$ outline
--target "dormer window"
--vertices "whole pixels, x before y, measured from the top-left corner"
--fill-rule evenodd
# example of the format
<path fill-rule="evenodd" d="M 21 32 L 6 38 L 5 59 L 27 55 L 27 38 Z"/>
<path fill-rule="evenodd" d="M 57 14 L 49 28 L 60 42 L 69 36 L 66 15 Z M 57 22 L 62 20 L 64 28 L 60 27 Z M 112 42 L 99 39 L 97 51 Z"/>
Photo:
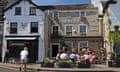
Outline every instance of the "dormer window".
<path fill-rule="evenodd" d="M 30 7 L 30 15 L 36 15 L 36 8 L 34 7 Z"/>
<path fill-rule="evenodd" d="M 21 7 L 16 7 L 15 10 L 15 15 L 21 15 Z"/>

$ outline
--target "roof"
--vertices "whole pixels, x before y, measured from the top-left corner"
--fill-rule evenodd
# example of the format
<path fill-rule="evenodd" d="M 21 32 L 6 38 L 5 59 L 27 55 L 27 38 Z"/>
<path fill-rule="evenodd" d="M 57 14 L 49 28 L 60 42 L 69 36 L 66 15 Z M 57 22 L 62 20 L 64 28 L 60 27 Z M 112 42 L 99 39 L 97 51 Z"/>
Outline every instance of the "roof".
<path fill-rule="evenodd" d="M 51 6 L 53 5 L 49 6 L 39 6 L 40 9 L 45 10 L 73 10 L 86 9 L 97 9 L 97 7 L 95 7 L 91 4 L 77 4 L 73 5 L 55 5 Z"/>
<path fill-rule="evenodd" d="M 2 6 L 6 5 L 7 1 L 5 0 L 0 0 L 0 6 Z"/>
<path fill-rule="evenodd" d="M 19 0 L 7 0 L 7 4 L 6 8 L 10 6 L 17 1 Z"/>
<path fill-rule="evenodd" d="M 6 11 L 14 6 L 18 4 L 22 1 L 25 1 L 23 0 L 8 0 L 8 4 L 5 9 L 5 11 Z M 24 0 L 27 1 L 32 4 L 38 8 L 38 7 L 34 2 L 33 4 L 32 0 Z"/>

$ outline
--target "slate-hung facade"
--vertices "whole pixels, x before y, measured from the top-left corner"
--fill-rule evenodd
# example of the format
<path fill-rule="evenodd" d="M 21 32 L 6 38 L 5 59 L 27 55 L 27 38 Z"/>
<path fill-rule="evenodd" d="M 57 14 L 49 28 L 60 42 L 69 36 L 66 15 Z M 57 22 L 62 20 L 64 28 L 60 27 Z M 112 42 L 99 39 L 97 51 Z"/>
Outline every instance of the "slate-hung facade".
<path fill-rule="evenodd" d="M 44 57 L 44 14 L 42 10 L 35 4 L 30 0 L 20 0 L 16 1 L 5 9 L 4 16 L 5 17 L 4 24 L 3 45 L 3 55 L 2 55 L 4 58 L 4 48 L 8 48 L 10 51 L 10 57 L 15 58 L 19 58 L 19 54 L 22 49 L 26 46 L 28 47 L 29 53 L 29 61 L 30 59 L 33 63 L 34 62 L 38 60 L 42 60 Z"/>
<path fill-rule="evenodd" d="M 80 5 L 72 5 L 54 6 L 49 8 L 45 10 L 46 17 L 45 29 L 45 44 L 46 56 L 55 57 L 55 56 L 59 49 L 61 49 L 61 45 L 60 43 L 62 38 L 64 40 L 65 44 L 65 48 L 67 48 L 67 50 L 71 50 L 73 48 L 77 48 L 79 52 L 80 48 L 87 47 L 93 48 L 98 54 L 101 47 L 104 47 L 103 40 L 104 42 L 103 31 L 103 27 L 102 20 L 103 19 L 99 18 L 98 9 L 93 6 L 93 5 L 86 4 L 82 4 Z"/>

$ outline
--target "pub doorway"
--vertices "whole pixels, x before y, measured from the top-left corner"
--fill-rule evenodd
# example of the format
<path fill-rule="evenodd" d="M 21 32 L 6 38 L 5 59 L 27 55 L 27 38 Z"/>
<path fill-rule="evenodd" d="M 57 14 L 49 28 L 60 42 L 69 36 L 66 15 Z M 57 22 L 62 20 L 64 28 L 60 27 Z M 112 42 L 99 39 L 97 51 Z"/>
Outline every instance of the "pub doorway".
<path fill-rule="evenodd" d="M 11 58 L 18 58 L 19 60 L 21 49 L 22 51 L 24 47 L 28 47 L 29 54 L 28 59 L 29 57 L 29 62 L 31 63 L 36 62 L 36 61 L 38 58 L 38 40 L 25 40 L 27 41 L 19 40 L 8 40 L 7 43 L 7 47 L 10 51 L 10 54 L 9 54 Z"/>

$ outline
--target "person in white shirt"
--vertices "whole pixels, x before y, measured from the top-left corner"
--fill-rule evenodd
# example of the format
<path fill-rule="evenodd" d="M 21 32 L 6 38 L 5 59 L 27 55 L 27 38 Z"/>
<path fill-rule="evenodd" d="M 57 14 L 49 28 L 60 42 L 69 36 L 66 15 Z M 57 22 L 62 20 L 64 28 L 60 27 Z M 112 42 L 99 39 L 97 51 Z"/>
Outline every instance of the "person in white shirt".
<path fill-rule="evenodd" d="M 26 47 L 23 48 L 25 49 L 20 52 L 20 61 L 21 63 L 20 68 L 20 72 L 22 68 L 26 70 L 26 65 L 28 58 L 28 48 Z"/>
<path fill-rule="evenodd" d="M 60 56 L 60 59 L 68 59 L 68 55 L 65 50 Z"/>

